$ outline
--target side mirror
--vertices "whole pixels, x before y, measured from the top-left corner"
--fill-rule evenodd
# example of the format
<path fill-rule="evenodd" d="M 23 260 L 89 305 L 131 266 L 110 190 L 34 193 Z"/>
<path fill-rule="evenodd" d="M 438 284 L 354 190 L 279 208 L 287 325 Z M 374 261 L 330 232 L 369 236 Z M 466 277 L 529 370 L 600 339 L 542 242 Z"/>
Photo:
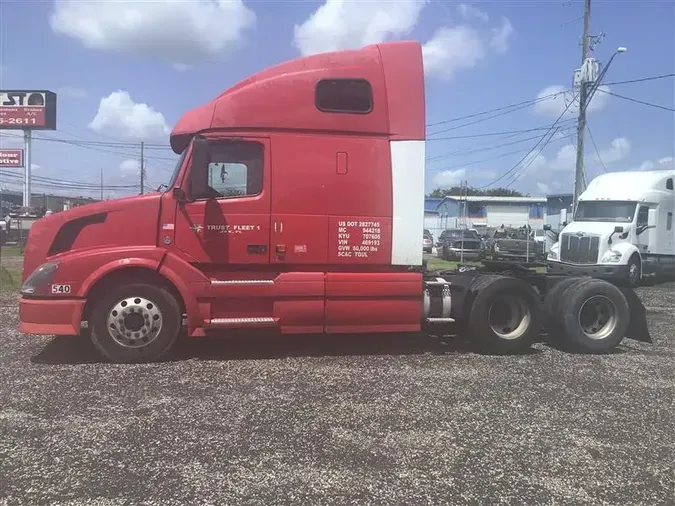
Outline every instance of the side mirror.
<path fill-rule="evenodd" d="M 552 228 L 550 224 L 546 224 L 543 226 L 543 230 L 548 231 L 550 231 Z"/>
<path fill-rule="evenodd" d="M 624 229 L 622 226 L 615 226 L 614 231 L 615 233 L 619 234 L 623 233 Z"/>
<path fill-rule="evenodd" d="M 188 182 L 187 193 L 187 200 L 192 200 L 199 198 L 208 194 L 208 166 L 210 161 L 208 140 L 204 137 L 196 136 L 192 142 L 191 161 Z"/>
<path fill-rule="evenodd" d="M 187 197 L 184 190 L 181 188 L 174 188 L 172 192 L 173 195 L 177 202 L 182 203 L 187 202 Z"/>

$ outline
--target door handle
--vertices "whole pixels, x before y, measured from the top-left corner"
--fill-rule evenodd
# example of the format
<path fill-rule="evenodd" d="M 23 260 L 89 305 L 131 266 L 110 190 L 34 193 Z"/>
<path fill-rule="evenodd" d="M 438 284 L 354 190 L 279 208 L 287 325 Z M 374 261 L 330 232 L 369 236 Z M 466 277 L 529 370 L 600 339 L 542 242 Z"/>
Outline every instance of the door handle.
<path fill-rule="evenodd" d="M 279 223 L 280 227 L 280 233 L 283 233 L 283 222 L 281 222 Z"/>
<path fill-rule="evenodd" d="M 281 222 L 274 222 L 274 230 L 275 234 L 276 232 L 283 233 L 283 223 Z"/>
<path fill-rule="evenodd" d="M 274 231 L 276 234 L 277 230 L 277 222 L 274 222 Z"/>

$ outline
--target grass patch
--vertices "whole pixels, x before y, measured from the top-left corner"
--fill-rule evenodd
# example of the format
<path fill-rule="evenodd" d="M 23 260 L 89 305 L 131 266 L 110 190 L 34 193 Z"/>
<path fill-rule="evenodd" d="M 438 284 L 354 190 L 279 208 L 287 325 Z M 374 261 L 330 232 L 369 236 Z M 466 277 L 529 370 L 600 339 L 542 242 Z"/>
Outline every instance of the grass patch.
<path fill-rule="evenodd" d="M 0 265 L 0 294 L 7 294 L 15 292 L 19 290 L 21 285 L 21 269 L 14 267 L 7 267 Z"/>
<path fill-rule="evenodd" d="M 23 254 L 22 250 L 20 246 L 2 246 L 0 249 L 0 261 L 4 257 L 21 257 Z"/>
<path fill-rule="evenodd" d="M 433 270 L 456 270 L 458 266 L 459 262 L 454 261 L 450 261 L 442 259 L 434 255 L 427 257 L 427 263 L 428 269 Z M 480 262 L 470 262 L 468 261 L 463 263 L 465 265 L 480 266 Z"/>
<path fill-rule="evenodd" d="M 454 261 L 450 261 L 444 260 L 434 255 L 432 257 L 431 255 L 426 257 L 427 259 L 427 266 L 429 270 L 456 270 L 458 266 L 459 262 Z M 535 267 L 534 269 L 537 273 L 542 274 L 546 273 L 547 271 L 546 267 Z M 463 265 L 474 266 L 480 266 L 483 265 L 479 262 L 466 261 Z"/>

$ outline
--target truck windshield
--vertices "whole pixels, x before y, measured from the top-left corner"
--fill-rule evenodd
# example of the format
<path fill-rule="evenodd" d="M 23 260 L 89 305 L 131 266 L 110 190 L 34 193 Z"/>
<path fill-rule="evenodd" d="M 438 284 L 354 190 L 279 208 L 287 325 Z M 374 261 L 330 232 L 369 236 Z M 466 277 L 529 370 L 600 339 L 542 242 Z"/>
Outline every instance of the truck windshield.
<path fill-rule="evenodd" d="M 588 221 L 611 222 L 617 222 L 628 223 L 632 222 L 636 209 L 636 202 L 626 201 L 581 201 L 578 205 L 574 221 Z"/>

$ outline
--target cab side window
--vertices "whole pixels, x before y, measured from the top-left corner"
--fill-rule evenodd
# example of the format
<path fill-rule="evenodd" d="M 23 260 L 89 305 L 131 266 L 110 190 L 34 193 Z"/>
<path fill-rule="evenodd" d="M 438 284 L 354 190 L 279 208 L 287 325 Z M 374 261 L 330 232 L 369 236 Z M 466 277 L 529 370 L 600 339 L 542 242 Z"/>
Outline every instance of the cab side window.
<path fill-rule="evenodd" d="M 209 150 L 210 156 L 210 162 L 208 166 L 207 184 L 219 194 L 219 198 L 233 198 L 259 195 L 262 191 L 263 177 L 264 150 L 262 144 L 251 141 L 217 141 L 210 144 Z"/>
<path fill-rule="evenodd" d="M 645 206 L 640 206 L 638 213 L 637 220 L 637 227 L 647 227 L 648 225 L 649 212 L 649 208 Z"/>
<path fill-rule="evenodd" d="M 673 220 L 673 214 L 672 212 L 668 212 L 667 215 L 666 225 L 666 229 L 669 231 L 672 230 Z"/>
<path fill-rule="evenodd" d="M 666 189 L 669 190 L 673 190 L 673 178 L 668 178 L 666 181 Z"/>

